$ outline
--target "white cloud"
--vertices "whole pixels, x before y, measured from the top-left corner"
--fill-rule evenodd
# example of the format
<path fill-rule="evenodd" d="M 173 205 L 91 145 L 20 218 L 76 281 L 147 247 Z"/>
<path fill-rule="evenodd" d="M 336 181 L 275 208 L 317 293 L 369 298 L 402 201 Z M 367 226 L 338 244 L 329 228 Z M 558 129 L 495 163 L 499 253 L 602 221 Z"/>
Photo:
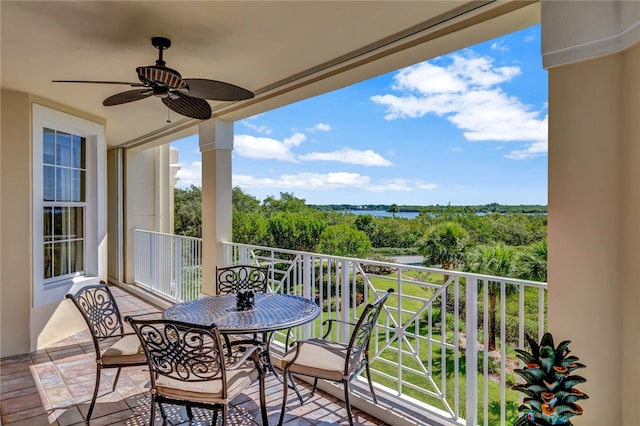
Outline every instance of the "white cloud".
<path fill-rule="evenodd" d="M 547 129 L 547 119 L 542 110 L 535 110 L 530 106 L 523 104 L 517 97 L 509 96 L 498 85 L 509 81 L 522 72 L 515 66 L 495 67 L 492 58 L 476 56 L 469 52 L 449 56 L 449 65 L 441 66 L 426 62 L 403 69 L 396 74 L 393 88 L 403 93 L 378 95 L 371 98 L 373 102 L 386 107 L 385 120 L 391 120 L 401 118 L 417 118 L 432 114 L 445 117 L 463 132 L 464 137 L 470 141 L 495 141 L 500 142 L 521 141 L 531 143 L 526 149 L 509 154 L 508 158 L 522 158 L 546 153 Z"/>
<path fill-rule="evenodd" d="M 515 150 L 506 155 L 506 157 L 511 159 L 518 160 L 527 159 L 537 157 L 546 154 L 548 151 L 548 145 L 547 141 L 540 141 L 529 145 L 526 149 L 522 150 Z"/>
<path fill-rule="evenodd" d="M 500 40 L 491 44 L 491 49 L 501 51 L 509 51 L 509 49 L 507 45 L 506 47 L 504 40 Z"/>
<path fill-rule="evenodd" d="M 271 138 L 261 137 L 256 137 L 248 135 L 237 135 L 234 139 L 234 153 L 246 158 L 259 159 L 271 159 L 280 161 L 297 162 L 295 156 L 291 151 L 291 149 L 298 146 L 307 139 L 303 133 L 296 133 L 282 141 Z"/>
<path fill-rule="evenodd" d="M 325 123 L 318 123 L 310 129 L 308 130 L 312 132 L 323 131 L 331 131 L 332 129 L 330 125 Z"/>
<path fill-rule="evenodd" d="M 438 185 L 436 184 L 420 182 L 416 185 L 419 189 L 428 190 L 433 190 L 438 188 Z"/>
<path fill-rule="evenodd" d="M 257 132 L 258 133 L 268 135 L 272 133 L 272 130 L 266 126 L 262 125 L 257 125 L 251 122 L 250 119 L 244 119 L 246 120 L 241 120 L 241 123 L 245 126 Z M 258 116 L 255 116 L 251 118 L 254 118 Z"/>
<path fill-rule="evenodd" d="M 453 147 L 449 150 L 452 152 L 456 152 L 454 153 L 461 152 L 464 150 L 460 147 Z"/>
<path fill-rule="evenodd" d="M 331 152 L 314 152 L 307 154 L 298 156 L 297 158 L 302 161 L 334 161 L 343 163 L 370 166 L 391 166 L 393 163 L 371 150 L 356 150 L 349 148 L 344 148 L 340 150 Z"/>
<path fill-rule="evenodd" d="M 319 173 L 304 172 L 304 173 L 282 175 L 278 178 L 259 178 L 249 175 L 233 175 L 233 186 L 239 186 L 244 189 L 272 189 L 293 190 L 297 189 L 320 190 L 331 190 L 348 188 L 372 192 L 435 190 L 439 185 L 403 179 L 396 179 L 379 183 L 372 183 L 370 177 L 356 173 L 345 172 Z"/>
<path fill-rule="evenodd" d="M 179 179 L 176 186 L 180 188 L 187 188 L 193 185 L 201 187 L 201 178 L 202 164 L 200 161 L 196 161 L 188 165 L 180 162 L 180 170 L 175 174 Z"/>

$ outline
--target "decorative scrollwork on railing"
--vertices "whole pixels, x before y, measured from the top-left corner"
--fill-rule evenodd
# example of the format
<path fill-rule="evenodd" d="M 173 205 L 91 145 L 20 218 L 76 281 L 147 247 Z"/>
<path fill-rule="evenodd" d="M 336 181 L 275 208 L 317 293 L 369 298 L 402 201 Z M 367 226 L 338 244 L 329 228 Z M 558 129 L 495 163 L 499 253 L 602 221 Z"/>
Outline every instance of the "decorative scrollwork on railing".
<path fill-rule="evenodd" d="M 103 286 L 88 286 L 75 295 L 76 302 L 91 329 L 92 334 L 100 338 L 108 337 L 120 334 L 122 326 L 121 317 L 115 301 L 109 291 Z"/>
<path fill-rule="evenodd" d="M 217 294 L 226 294 L 237 293 L 241 290 L 251 290 L 255 292 L 266 292 L 267 288 L 268 271 L 269 267 L 262 267 L 247 265 L 239 265 L 235 266 L 227 267 L 217 269 L 217 279 L 216 283 L 217 289 Z"/>
<path fill-rule="evenodd" d="M 157 321 L 139 322 L 139 325 L 134 325 L 146 351 L 148 359 L 156 373 L 174 379 L 182 381 L 195 381 L 212 380 L 221 377 L 222 364 L 224 359 L 219 337 L 216 329 L 161 320 Z"/>

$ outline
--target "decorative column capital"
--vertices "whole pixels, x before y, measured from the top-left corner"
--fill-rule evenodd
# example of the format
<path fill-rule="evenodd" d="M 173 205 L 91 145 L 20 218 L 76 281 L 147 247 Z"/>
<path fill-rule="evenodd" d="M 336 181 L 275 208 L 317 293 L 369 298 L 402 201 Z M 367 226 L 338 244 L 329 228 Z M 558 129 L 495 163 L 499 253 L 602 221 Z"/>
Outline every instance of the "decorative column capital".
<path fill-rule="evenodd" d="M 234 129 L 234 122 L 216 119 L 208 120 L 199 125 L 199 146 L 200 152 L 203 152 L 213 150 L 227 150 L 231 151 L 233 149 Z"/>
<path fill-rule="evenodd" d="M 597 57 L 621 52 L 640 41 L 640 2 L 611 0 L 607 1 L 570 1 L 542 0 L 541 7 L 543 68 L 547 69 Z"/>

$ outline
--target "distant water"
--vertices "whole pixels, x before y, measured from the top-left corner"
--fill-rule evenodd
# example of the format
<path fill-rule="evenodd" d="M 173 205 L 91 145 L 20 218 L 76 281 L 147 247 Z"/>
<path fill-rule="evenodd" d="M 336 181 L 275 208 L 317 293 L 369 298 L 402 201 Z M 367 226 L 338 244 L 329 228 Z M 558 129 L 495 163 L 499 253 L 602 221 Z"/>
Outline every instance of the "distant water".
<path fill-rule="evenodd" d="M 371 215 L 375 217 L 393 217 L 395 215 L 390 212 L 381 210 L 352 210 L 348 212 L 357 215 L 363 215 L 367 214 Z M 417 217 L 419 214 L 419 212 L 396 212 L 395 217 L 412 219 Z"/>

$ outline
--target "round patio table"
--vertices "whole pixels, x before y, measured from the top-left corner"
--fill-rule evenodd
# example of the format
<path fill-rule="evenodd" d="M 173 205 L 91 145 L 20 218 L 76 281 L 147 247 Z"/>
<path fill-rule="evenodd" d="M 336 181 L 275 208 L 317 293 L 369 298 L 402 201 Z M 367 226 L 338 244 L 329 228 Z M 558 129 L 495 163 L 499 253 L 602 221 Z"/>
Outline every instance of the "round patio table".
<path fill-rule="evenodd" d="M 275 293 L 256 293 L 255 298 L 255 306 L 252 310 L 238 311 L 236 307 L 236 294 L 230 294 L 210 296 L 174 305 L 168 308 L 164 313 L 164 318 L 195 324 L 206 325 L 216 324 L 221 334 L 266 333 L 290 328 L 310 322 L 317 318 L 320 312 L 319 308 L 316 303 L 311 300 L 292 295 Z"/>

